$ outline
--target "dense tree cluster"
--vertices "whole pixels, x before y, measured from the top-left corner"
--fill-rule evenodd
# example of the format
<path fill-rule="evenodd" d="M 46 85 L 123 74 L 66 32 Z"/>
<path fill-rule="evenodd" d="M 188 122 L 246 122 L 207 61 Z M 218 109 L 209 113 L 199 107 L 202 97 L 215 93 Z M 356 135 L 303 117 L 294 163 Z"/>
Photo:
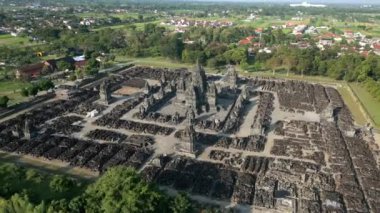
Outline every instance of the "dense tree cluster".
<path fill-rule="evenodd" d="M 0 190 L 0 213 L 31 212 L 51 213 L 56 212 L 152 212 L 185 213 L 199 212 L 205 210 L 208 212 L 218 212 L 213 208 L 207 207 L 203 207 L 196 203 L 192 202 L 186 194 L 181 193 L 173 198 L 166 195 L 155 186 L 144 181 L 136 171 L 131 168 L 120 166 L 111 168 L 97 180 L 90 184 L 85 182 L 59 175 L 51 175 L 45 174 L 36 170 L 19 167 L 13 164 L 4 164 L 0 166 L 0 179 L 1 183 Z"/>
<path fill-rule="evenodd" d="M 26 64 L 30 64 L 38 62 L 39 60 L 35 53 L 32 49 L 19 48 L 15 48 L 4 46 L 0 46 L 0 57 L 2 61 L 3 62 L 11 66 L 21 66 Z"/>
<path fill-rule="evenodd" d="M 34 83 L 27 87 L 21 89 L 20 94 L 25 97 L 31 96 L 35 96 L 37 95 L 39 91 L 47 91 L 54 88 L 55 87 L 54 83 L 50 80 L 46 79 L 42 79 Z"/>
<path fill-rule="evenodd" d="M 9 100 L 10 100 L 8 96 L 0 96 L 0 108 L 6 108 L 8 105 Z"/>
<path fill-rule="evenodd" d="M 339 80 L 345 80 L 349 82 L 365 82 L 366 87 L 371 94 L 375 97 L 378 97 L 380 86 L 377 82 L 380 80 L 380 57 L 374 54 L 370 54 L 368 57 L 364 57 L 357 53 L 351 52 L 347 52 L 340 54 L 338 50 L 333 48 L 322 51 L 315 47 L 304 49 L 293 48 L 285 46 L 282 46 L 276 50 L 273 54 L 268 54 L 266 58 L 259 55 L 256 56 L 256 63 L 265 63 L 265 66 L 275 71 L 277 69 L 284 69 L 288 72 L 292 72 L 296 74 L 307 75 L 312 75 L 327 76 Z"/>

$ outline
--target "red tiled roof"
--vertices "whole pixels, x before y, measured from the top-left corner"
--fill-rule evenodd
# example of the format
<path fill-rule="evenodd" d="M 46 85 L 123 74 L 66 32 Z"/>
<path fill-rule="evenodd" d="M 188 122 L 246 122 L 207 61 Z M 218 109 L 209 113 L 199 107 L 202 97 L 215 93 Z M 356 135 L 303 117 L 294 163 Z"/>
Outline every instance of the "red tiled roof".
<path fill-rule="evenodd" d="M 254 36 L 250 36 L 246 37 L 246 38 L 239 41 L 239 45 L 247 45 L 252 43 L 252 40 L 256 37 Z"/>
<path fill-rule="evenodd" d="M 24 66 L 18 69 L 21 75 L 28 75 L 34 77 L 39 76 L 45 64 L 41 62 L 42 63 L 38 63 Z"/>
<path fill-rule="evenodd" d="M 74 64 L 76 68 L 81 68 L 85 66 L 87 61 L 85 60 L 81 61 L 76 61 Z"/>
<path fill-rule="evenodd" d="M 380 43 L 375 43 L 374 45 L 373 43 L 373 48 L 377 50 L 380 50 Z"/>

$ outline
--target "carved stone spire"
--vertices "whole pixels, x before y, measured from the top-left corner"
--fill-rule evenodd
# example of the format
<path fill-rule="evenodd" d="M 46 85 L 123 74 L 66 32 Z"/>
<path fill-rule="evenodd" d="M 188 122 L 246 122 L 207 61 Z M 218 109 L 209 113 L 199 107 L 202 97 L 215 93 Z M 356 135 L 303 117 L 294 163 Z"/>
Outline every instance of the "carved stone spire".
<path fill-rule="evenodd" d="M 147 95 L 149 95 L 151 92 L 151 88 L 147 80 L 145 83 L 143 92 Z"/>
<path fill-rule="evenodd" d="M 160 79 L 161 83 L 165 84 L 167 80 L 166 77 L 164 70 L 162 73 L 161 71 L 161 78 Z"/>
<path fill-rule="evenodd" d="M 195 113 L 193 108 L 191 107 L 190 106 L 186 112 L 186 121 L 188 126 L 193 125 L 195 121 Z"/>
<path fill-rule="evenodd" d="M 210 110 L 216 110 L 217 102 L 217 88 L 215 84 L 216 83 L 211 83 L 210 85 L 209 83 L 207 94 L 207 99 L 208 105 Z"/>
<path fill-rule="evenodd" d="M 29 140 L 33 137 L 34 133 L 33 132 L 33 128 L 31 120 L 28 118 L 25 119 L 24 131 L 23 131 L 25 139 Z"/>
<path fill-rule="evenodd" d="M 104 103 L 105 104 L 109 104 L 111 101 L 111 94 L 108 82 L 107 81 L 103 81 L 100 86 L 99 94 L 100 96 L 100 101 Z"/>
<path fill-rule="evenodd" d="M 227 72 L 224 78 L 224 81 L 231 87 L 229 88 L 235 89 L 237 86 L 238 76 L 236 71 L 235 66 L 231 65 L 227 65 Z"/>

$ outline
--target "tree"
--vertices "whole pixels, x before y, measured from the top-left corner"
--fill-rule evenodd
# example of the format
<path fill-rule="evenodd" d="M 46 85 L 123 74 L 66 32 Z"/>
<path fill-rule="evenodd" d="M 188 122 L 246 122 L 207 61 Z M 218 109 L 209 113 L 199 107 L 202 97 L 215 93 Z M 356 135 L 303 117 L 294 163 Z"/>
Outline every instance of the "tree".
<path fill-rule="evenodd" d="M 161 52 L 162 56 L 167 57 L 178 60 L 181 59 L 183 48 L 184 50 L 184 45 L 180 34 L 177 33 L 173 35 L 170 35 L 164 38 L 161 43 Z"/>
<path fill-rule="evenodd" d="M 62 199 L 60 200 L 55 200 L 51 201 L 51 202 L 48 207 L 47 212 L 48 213 L 65 212 L 71 212 L 68 201 L 66 199 Z"/>
<path fill-rule="evenodd" d="M 282 60 L 283 65 L 286 69 L 287 71 L 287 76 L 289 76 L 289 73 L 292 68 L 296 66 L 297 61 L 295 56 L 291 54 L 290 54 L 286 56 L 285 57 L 283 61 Z"/>
<path fill-rule="evenodd" d="M 90 212 L 127 212 L 131 213 L 138 212 L 161 212 L 159 208 L 163 201 L 164 197 L 155 186 L 147 183 L 141 179 L 141 178 L 134 169 L 121 166 L 117 166 L 110 169 L 92 185 L 85 191 L 86 210 Z"/>
<path fill-rule="evenodd" d="M 60 193 L 68 191 L 70 188 L 71 187 L 75 185 L 73 180 L 65 177 L 61 175 L 55 175 L 52 179 L 49 184 L 49 186 L 52 190 L 56 192 L 60 192 Z"/>
<path fill-rule="evenodd" d="M 10 199 L 5 202 L 4 206 L 0 209 L 0 213 L 9 213 L 28 212 L 33 212 L 34 208 L 34 205 L 30 202 L 28 197 L 26 195 L 24 196 L 18 195 L 20 194 L 14 194 Z"/>
<path fill-rule="evenodd" d="M 38 86 L 40 91 L 46 91 L 50 89 L 54 88 L 55 85 L 54 84 L 51 80 L 47 79 L 43 79 L 38 82 Z"/>
<path fill-rule="evenodd" d="M 33 183 L 37 183 L 37 184 L 41 183 L 44 177 L 38 172 L 34 169 L 29 169 L 25 172 L 26 180 L 28 181 L 32 181 Z"/>
<path fill-rule="evenodd" d="M 62 60 L 61 60 L 57 62 L 57 67 L 59 71 L 71 70 L 75 69 L 74 68 L 73 64 L 70 63 L 66 61 Z"/>
<path fill-rule="evenodd" d="M 239 47 L 241 48 L 234 48 L 225 52 L 223 55 L 228 62 L 233 62 L 231 63 L 239 64 L 243 61 L 247 61 L 247 53 L 245 48 Z"/>
<path fill-rule="evenodd" d="M 28 94 L 34 97 L 35 96 L 38 94 L 38 88 L 40 88 L 36 85 L 35 84 L 31 85 L 28 89 Z"/>
<path fill-rule="evenodd" d="M 270 58 L 268 61 L 267 59 L 266 66 L 267 67 L 272 70 L 274 76 L 275 74 L 276 67 L 277 69 L 281 64 L 280 58 L 276 57 L 274 57 Z"/>
<path fill-rule="evenodd" d="M 96 75 L 98 73 L 100 65 L 99 61 L 97 61 L 95 57 L 91 57 L 88 61 L 85 68 L 85 73 L 88 75 Z"/>
<path fill-rule="evenodd" d="M 141 23 L 142 22 L 144 18 L 142 14 L 140 14 L 138 15 L 138 19 Z"/>
<path fill-rule="evenodd" d="M 6 96 L 2 96 L 1 98 L 0 96 L 0 107 L 6 108 L 8 105 L 8 103 L 10 99 Z"/>
<path fill-rule="evenodd" d="M 28 88 L 22 88 L 20 92 L 21 96 L 26 97 L 30 96 L 29 95 L 29 93 Z"/>
<path fill-rule="evenodd" d="M 179 193 L 172 202 L 170 206 L 170 210 L 171 209 L 173 213 L 191 213 L 193 209 L 191 202 L 188 197 L 185 193 Z"/>

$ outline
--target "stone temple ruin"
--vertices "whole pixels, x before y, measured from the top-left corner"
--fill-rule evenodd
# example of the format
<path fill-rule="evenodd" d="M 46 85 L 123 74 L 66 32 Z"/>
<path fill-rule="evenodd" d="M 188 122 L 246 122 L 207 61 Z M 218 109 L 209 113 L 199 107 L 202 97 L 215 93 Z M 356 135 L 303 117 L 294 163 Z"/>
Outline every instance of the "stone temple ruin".
<path fill-rule="evenodd" d="M 266 78 L 240 78 L 233 66 L 228 66 L 225 75 L 206 75 L 204 68 L 198 64 L 193 70 L 182 69 L 172 70 L 133 66 L 110 75 L 104 79 L 73 88 L 76 92 L 64 99 L 56 98 L 30 109 L 27 113 L 4 119 L 0 126 L 0 151 L 37 158 L 47 161 L 58 160 L 72 167 L 79 167 L 95 173 L 102 173 L 112 166 L 125 165 L 138 169 L 145 180 L 156 183 L 160 186 L 195 195 L 194 199 L 207 197 L 206 202 L 260 212 L 380 212 L 380 149 L 376 144 L 370 128 L 355 126 L 350 112 L 335 88 L 297 81 L 289 81 Z M 95 110 L 99 113 L 87 115 Z"/>

